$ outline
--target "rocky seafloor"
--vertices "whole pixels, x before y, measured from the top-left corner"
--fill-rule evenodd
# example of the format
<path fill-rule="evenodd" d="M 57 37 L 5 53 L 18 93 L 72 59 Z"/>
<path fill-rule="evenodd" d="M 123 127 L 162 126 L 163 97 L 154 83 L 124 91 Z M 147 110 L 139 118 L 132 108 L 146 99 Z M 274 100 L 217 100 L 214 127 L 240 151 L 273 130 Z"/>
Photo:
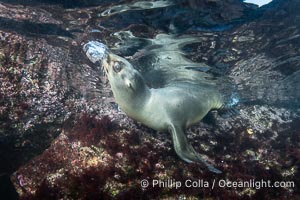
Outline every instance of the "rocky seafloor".
<path fill-rule="evenodd" d="M 34 1 L 0 1 L 0 194 L 2 199 L 179 199 L 300 199 L 300 176 L 299 172 L 300 148 L 300 52 L 299 37 L 300 31 L 299 0 L 276 0 L 261 8 L 235 0 L 214 0 L 164 1 L 162 6 L 154 9 L 147 4 L 132 4 L 136 1 Z M 188 35 L 202 40 L 184 46 L 186 60 L 211 66 L 213 75 L 230 77 L 241 99 L 237 106 L 239 115 L 223 117 L 214 111 L 211 116 L 187 130 L 188 138 L 195 149 L 221 170 L 223 174 L 213 174 L 197 164 L 188 164 L 178 158 L 173 148 L 170 134 L 157 132 L 127 117 L 115 103 L 108 83 L 98 66 L 88 60 L 82 49 L 82 45 L 91 40 L 100 40 L 137 65 L 144 64 L 143 55 L 154 50 L 147 44 L 159 34 L 173 35 L 176 39 Z M 275 187 L 231 187 L 211 186 L 221 180 L 236 181 L 264 180 L 273 183 L 277 181 L 285 183 L 293 182 L 295 186 Z M 172 181 L 184 184 L 187 179 L 199 184 L 194 187 L 176 187 L 172 184 L 164 187 L 152 186 L 152 180 Z M 141 180 L 151 181 L 148 187 L 141 187 Z M 130 38 L 125 36 L 130 33 Z"/>

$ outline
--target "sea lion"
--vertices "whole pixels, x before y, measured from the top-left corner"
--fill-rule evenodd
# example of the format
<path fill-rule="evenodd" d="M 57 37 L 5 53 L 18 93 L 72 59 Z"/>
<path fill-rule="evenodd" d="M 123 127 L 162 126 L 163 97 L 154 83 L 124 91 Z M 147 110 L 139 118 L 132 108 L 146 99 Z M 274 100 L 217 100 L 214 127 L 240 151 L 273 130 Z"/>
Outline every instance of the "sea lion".
<path fill-rule="evenodd" d="M 157 131 L 164 131 L 168 130 L 171 131 L 174 148 L 180 158 L 189 163 L 194 162 L 202 163 L 211 171 L 217 173 L 221 173 L 221 171 L 215 168 L 201 157 L 188 142 L 187 138 L 184 131 L 188 127 L 198 122 L 212 109 L 217 109 L 221 108 L 223 104 L 221 95 L 216 88 L 208 85 L 200 85 L 185 83 L 180 83 L 160 88 L 150 88 L 146 85 L 143 77 L 126 59 L 114 54 L 107 49 L 103 50 L 103 46 L 100 46 L 101 51 L 107 53 L 99 58 L 106 73 L 116 101 L 122 110 L 130 117 Z M 97 42 L 84 45 L 84 49 L 89 57 L 93 57 L 93 52 L 97 46 Z"/>

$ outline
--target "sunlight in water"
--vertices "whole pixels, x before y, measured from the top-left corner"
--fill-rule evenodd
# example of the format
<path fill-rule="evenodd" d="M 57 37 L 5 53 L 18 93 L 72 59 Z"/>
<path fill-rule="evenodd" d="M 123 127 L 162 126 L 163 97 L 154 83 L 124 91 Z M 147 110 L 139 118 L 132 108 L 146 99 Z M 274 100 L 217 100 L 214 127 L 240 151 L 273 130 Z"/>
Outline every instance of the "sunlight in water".
<path fill-rule="evenodd" d="M 273 0 L 246 0 L 243 2 L 256 4 L 259 6 L 262 6 L 271 2 Z"/>

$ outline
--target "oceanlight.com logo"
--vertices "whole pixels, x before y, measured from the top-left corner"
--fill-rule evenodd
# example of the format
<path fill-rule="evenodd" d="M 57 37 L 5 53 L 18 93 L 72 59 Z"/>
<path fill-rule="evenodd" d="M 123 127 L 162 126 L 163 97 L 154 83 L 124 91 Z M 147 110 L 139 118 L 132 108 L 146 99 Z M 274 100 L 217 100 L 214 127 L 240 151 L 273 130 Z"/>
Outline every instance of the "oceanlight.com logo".
<path fill-rule="evenodd" d="M 258 180 L 252 179 L 248 180 L 244 180 L 234 181 L 221 179 L 219 180 L 214 179 L 210 182 L 211 181 L 202 180 L 204 179 L 192 180 L 188 179 L 184 181 L 179 181 L 174 179 L 160 180 L 154 179 L 150 181 L 146 179 L 145 179 L 141 181 L 141 187 L 145 189 L 149 187 L 151 187 L 156 188 L 154 187 L 163 188 L 168 188 L 172 189 L 173 188 L 178 189 L 183 187 L 186 188 L 209 188 L 214 189 L 215 187 L 228 188 L 253 188 L 257 189 L 266 188 L 292 188 L 296 187 L 294 181 L 275 181 L 273 182 L 269 180 L 262 180 L 264 179 Z"/>

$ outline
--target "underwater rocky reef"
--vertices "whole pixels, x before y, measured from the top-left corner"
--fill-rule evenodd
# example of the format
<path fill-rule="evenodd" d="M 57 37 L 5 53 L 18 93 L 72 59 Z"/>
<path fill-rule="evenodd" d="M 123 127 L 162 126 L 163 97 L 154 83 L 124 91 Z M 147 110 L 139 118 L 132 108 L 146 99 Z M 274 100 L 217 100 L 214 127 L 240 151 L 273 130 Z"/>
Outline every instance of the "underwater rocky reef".
<path fill-rule="evenodd" d="M 7 199 L 300 199 L 300 173 L 300 45 L 299 41 L 300 27 L 300 2 L 296 0 L 273 0 L 270 4 L 260 7 L 237 0 L 214 0 L 140 1 L 44 1 L 34 0 L 26 2 L 17 1 L 0 1 L 0 198 Z M 89 61 L 81 47 L 90 40 L 97 40 L 106 44 L 116 53 L 132 62 L 145 77 L 148 84 L 156 88 L 158 80 L 151 75 L 160 73 L 152 65 L 167 54 L 171 60 L 179 57 L 183 64 L 204 70 L 218 80 L 226 80 L 219 85 L 224 95 L 234 91 L 238 99 L 234 106 L 239 113 L 225 117 L 213 110 L 205 119 L 188 129 L 188 139 L 197 152 L 201 153 L 216 167 L 221 170 L 221 174 L 211 173 L 201 165 L 185 163 L 174 152 L 170 133 L 157 132 L 129 118 L 118 108 L 106 77 L 99 66 Z M 289 183 L 294 184 L 277 187 L 222 187 L 223 180 L 244 182 L 249 180 Z M 154 186 L 152 180 L 161 180 L 160 186 Z M 150 186 L 141 185 L 142 179 L 149 181 Z M 178 43 L 188 37 L 193 42 Z M 188 179 L 194 186 L 184 185 Z M 177 70 L 168 69 L 168 76 Z M 171 55 L 170 48 L 178 48 Z"/>

